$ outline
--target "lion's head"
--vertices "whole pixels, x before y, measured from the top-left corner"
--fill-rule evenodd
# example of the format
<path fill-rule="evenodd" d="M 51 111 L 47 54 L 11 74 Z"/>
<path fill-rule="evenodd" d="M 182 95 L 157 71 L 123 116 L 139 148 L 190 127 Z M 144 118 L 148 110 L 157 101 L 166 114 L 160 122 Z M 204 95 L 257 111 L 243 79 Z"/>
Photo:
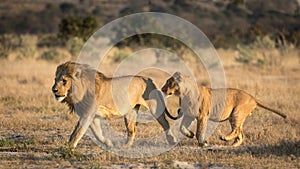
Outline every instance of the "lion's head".
<path fill-rule="evenodd" d="M 70 105 L 72 105 L 82 100 L 84 96 L 88 90 L 92 90 L 95 88 L 93 87 L 88 87 L 90 84 L 90 82 L 95 82 L 95 76 L 96 70 L 92 69 L 87 65 L 83 64 L 79 64 L 74 62 L 67 62 L 58 66 L 56 71 L 55 78 L 55 82 L 52 88 L 52 91 L 57 101 L 62 102 L 66 102 Z"/>
<path fill-rule="evenodd" d="M 181 81 L 182 77 L 180 73 L 179 72 L 175 72 L 166 82 L 164 86 L 163 86 L 161 90 L 167 95 L 174 95 L 179 96 L 180 94 L 180 89 L 179 84 Z"/>

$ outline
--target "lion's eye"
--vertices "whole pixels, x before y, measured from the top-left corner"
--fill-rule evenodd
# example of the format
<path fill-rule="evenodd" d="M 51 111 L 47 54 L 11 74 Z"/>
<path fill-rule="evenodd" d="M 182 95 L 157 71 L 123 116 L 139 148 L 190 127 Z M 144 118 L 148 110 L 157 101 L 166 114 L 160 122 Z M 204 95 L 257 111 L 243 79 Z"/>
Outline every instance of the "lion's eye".
<path fill-rule="evenodd" d="M 66 85 L 67 84 L 67 80 L 65 79 L 63 79 L 63 85 Z"/>

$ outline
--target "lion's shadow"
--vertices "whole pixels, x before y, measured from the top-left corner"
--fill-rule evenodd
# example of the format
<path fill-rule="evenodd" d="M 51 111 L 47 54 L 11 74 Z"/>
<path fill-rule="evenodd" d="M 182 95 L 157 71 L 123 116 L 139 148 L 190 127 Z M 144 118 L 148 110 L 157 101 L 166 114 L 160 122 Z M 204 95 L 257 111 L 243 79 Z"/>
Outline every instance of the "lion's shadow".
<path fill-rule="evenodd" d="M 267 145 L 247 146 L 242 146 L 228 150 L 229 151 L 233 153 L 240 154 L 247 154 L 251 153 L 251 155 L 259 157 L 273 155 L 281 157 L 282 156 L 291 156 L 296 158 L 300 157 L 300 141 L 296 141 L 282 140 L 279 144 L 273 145 Z"/>

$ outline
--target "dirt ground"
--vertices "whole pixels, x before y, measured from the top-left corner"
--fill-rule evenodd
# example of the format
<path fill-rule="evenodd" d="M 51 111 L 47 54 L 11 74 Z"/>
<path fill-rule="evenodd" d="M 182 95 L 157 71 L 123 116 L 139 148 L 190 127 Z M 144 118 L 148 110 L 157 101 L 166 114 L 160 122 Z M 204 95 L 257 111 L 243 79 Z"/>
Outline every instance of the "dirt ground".
<path fill-rule="evenodd" d="M 106 151 L 97 145 L 87 136 L 82 139 L 74 153 L 66 148 L 67 141 L 77 121 L 77 115 L 68 114 L 68 106 L 56 102 L 51 92 L 51 87 L 54 81 L 54 75 L 57 64 L 40 61 L 14 61 L 0 60 L 0 168 L 300 168 L 300 116 L 299 112 L 300 106 L 300 66 L 299 61 L 291 61 L 278 68 L 270 68 L 250 67 L 234 64 L 224 58 L 224 64 L 227 86 L 242 89 L 287 114 L 288 119 L 284 120 L 275 114 L 261 108 L 257 108 L 252 116 L 248 117 L 244 125 L 245 140 L 241 146 L 236 148 L 202 148 L 198 147 L 196 139 L 185 138 L 178 144 L 168 151 L 156 156 L 144 158 L 129 158 L 120 156 L 110 151 Z M 154 120 L 152 123 L 137 125 L 137 138 L 142 138 L 162 130 Z M 218 139 L 220 133 L 226 134 L 231 130 L 228 122 L 221 123 L 209 140 L 210 145 L 229 145 L 233 142 L 227 143 Z M 160 88 L 167 76 L 163 76 L 152 74 Z M 168 102 L 171 113 L 176 113 L 176 100 L 171 98 Z M 122 119 L 117 119 L 120 132 L 126 133 Z"/>

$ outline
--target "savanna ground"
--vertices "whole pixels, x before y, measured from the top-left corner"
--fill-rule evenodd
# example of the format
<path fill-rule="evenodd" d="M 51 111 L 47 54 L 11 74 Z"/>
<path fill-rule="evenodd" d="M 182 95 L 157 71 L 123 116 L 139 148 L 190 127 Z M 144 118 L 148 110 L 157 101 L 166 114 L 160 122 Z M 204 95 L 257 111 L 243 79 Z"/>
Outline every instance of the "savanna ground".
<path fill-rule="evenodd" d="M 0 60 L 0 168 L 103 168 L 110 167 L 114 168 L 118 165 L 125 167 L 165 168 L 196 167 L 208 168 L 212 167 L 229 168 L 300 168 L 300 116 L 299 112 L 300 106 L 300 66 L 299 57 L 288 57 L 282 61 L 282 65 L 278 68 L 272 67 L 255 67 L 239 65 L 234 60 L 234 52 L 219 50 L 223 63 L 226 76 L 227 87 L 232 87 L 242 89 L 287 114 L 289 120 L 284 120 L 275 114 L 261 108 L 257 108 L 252 116 L 248 117 L 244 125 L 244 131 L 246 138 L 243 144 L 237 148 L 232 148 L 209 150 L 198 148 L 196 139 L 190 139 L 186 138 L 168 152 L 150 158 L 125 158 L 104 150 L 91 141 L 89 137 L 84 137 L 80 142 L 74 153 L 65 148 L 70 135 L 77 121 L 77 116 L 70 114 L 66 105 L 56 102 L 51 91 L 54 79 L 54 75 L 57 64 L 43 61 L 23 60 Z M 137 137 L 145 137 L 162 130 L 155 121 L 148 124 L 141 124 L 137 126 Z M 228 121 L 220 124 L 215 132 L 209 139 L 211 145 L 231 145 L 217 139 L 220 132 L 225 134 L 231 131 Z M 169 75 L 151 73 L 160 88 Z M 175 114 L 177 108 L 173 102 L 169 108 L 171 112 Z M 125 133 L 124 125 L 122 120 L 118 120 L 121 131 Z M 188 164 L 199 164 L 197 165 L 186 165 Z"/>

